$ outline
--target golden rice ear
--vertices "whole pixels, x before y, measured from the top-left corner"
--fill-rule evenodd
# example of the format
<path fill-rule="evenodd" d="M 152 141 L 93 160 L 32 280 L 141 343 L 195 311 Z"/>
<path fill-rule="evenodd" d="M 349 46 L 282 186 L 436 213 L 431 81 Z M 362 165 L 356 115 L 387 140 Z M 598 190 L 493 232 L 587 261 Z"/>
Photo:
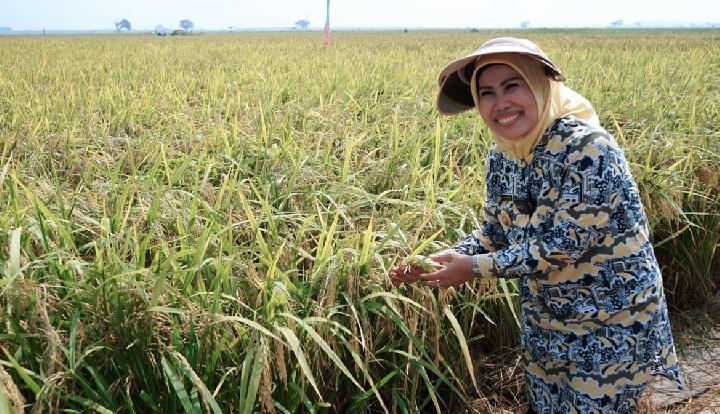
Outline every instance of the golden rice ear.
<path fill-rule="evenodd" d="M 23 408 L 25 404 L 23 397 L 10 375 L 0 366 L 0 392 L 3 392 L 10 404 L 11 409 L 10 412 L 23 413 Z M 15 407 L 15 411 L 11 410 Z"/>
<path fill-rule="evenodd" d="M 409 266 L 416 266 L 422 268 L 426 272 L 432 272 L 436 270 L 440 265 L 429 258 L 421 255 L 416 255 L 411 258 L 407 258 L 403 261 L 404 265 Z"/>

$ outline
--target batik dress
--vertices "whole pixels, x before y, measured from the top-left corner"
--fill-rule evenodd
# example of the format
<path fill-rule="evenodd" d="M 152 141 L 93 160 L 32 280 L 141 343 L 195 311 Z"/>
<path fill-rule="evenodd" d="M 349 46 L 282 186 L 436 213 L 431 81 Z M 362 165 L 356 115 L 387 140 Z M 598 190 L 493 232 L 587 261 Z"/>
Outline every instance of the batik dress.
<path fill-rule="evenodd" d="M 545 133 L 528 161 L 515 160 L 494 149 L 490 151 L 486 184 L 487 188 L 483 226 L 453 249 L 462 254 L 476 255 L 483 275 L 506 278 L 519 278 L 519 296 L 521 308 L 521 344 L 524 358 L 529 404 L 539 413 L 629 413 L 634 411 L 638 398 L 653 375 L 663 375 L 681 385 L 660 271 L 649 238 L 648 224 L 637 189 L 622 151 L 608 132 L 572 116 L 559 118 Z"/>

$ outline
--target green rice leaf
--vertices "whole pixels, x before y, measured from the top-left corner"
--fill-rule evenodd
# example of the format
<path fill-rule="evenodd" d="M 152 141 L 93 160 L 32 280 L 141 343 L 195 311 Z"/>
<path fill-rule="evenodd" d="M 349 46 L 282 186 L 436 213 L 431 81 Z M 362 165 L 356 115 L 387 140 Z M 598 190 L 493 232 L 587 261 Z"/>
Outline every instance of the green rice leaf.
<path fill-rule="evenodd" d="M 186 313 L 184 311 L 180 309 L 163 306 L 154 306 L 148 309 L 149 313 L 150 312 L 169 313 L 170 314 L 176 314 L 181 315 Z"/>
<path fill-rule="evenodd" d="M 212 323 L 235 322 L 239 322 L 249 326 L 269 337 L 282 341 L 280 338 L 258 323 L 249 319 L 237 316 L 221 316 Z"/>
<path fill-rule="evenodd" d="M 177 373 L 165 356 L 161 356 L 161 362 L 164 372 L 181 404 L 186 414 L 196 414 L 191 400 L 184 386 L 182 379 L 177 374 Z"/>
<path fill-rule="evenodd" d="M 451 324 L 456 335 L 458 339 L 466 364 L 467 368 L 476 391 L 479 392 L 477 382 L 474 373 L 474 368 L 467 344 L 465 336 L 456 318 L 453 313 L 448 306 L 445 306 L 444 311 L 445 316 L 450 320 Z"/>
<path fill-rule="evenodd" d="M 359 389 L 364 391 L 363 387 L 359 383 L 350 372 L 346 366 L 333 350 L 330 347 L 324 339 L 309 325 L 299 318 L 289 313 L 281 313 L 282 316 L 293 320 L 296 322 L 306 330 L 314 341 L 319 345 L 340 371 L 348 377 Z"/>
<path fill-rule="evenodd" d="M 18 227 L 10 232 L 9 258 L 6 270 L 6 277 L 9 279 L 13 279 L 17 276 L 20 271 L 20 244 L 22 227 Z"/>
<path fill-rule="evenodd" d="M 245 400 L 245 404 L 242 411 L 243 414 L 249 414 L 253 412 L 255 401 L 257 398 L 258 390 L 262 372 L 262 367 L 265 356 L 262 346 L 258 346 L 255 353 L 254 360 L 251 371 L 250 379 L 248 384 L 246 397 Z"/>
<path fill-rule="evenodd" d="M 114 414 L 114 412 L 110 410 L 98 403 L 94 401 L 78 396 L 69 396 L 69 399 L 78 403 L 87 408 L 92 410 L 97 413 L 102 414 Z"/>
<path fill-rule="evenodd" d="M 321 400 L 322 396 L 316 384 L 316 382 L 304 353 L 301 348 L 299 341 L 294 332 L 288 328 L 284 327 L 279 327 L 279 329 L 287 341 L 293 351 L 304 374 Z"/>
<path fill-rule="evenodd" d="M 508 308 L 510 309 L 514 319 L 516 323 L 516 327 L 520 327 L 520 322 L 516 311 L 514 302 L 512 298 L 513 296 L 517 296 L 510 291 L 510 287 L 507 279 L 503 278 L 499 278 L 498 280 Z"/>
<path fill-rule="evenodd" d="M 18 374 L 26 385 L 37 395 L 40 391 L 41 387 L 28 375 L 27 370 L 21 366 L 9 352 L 3 347 L 2 348 L 3 352 Z"/>

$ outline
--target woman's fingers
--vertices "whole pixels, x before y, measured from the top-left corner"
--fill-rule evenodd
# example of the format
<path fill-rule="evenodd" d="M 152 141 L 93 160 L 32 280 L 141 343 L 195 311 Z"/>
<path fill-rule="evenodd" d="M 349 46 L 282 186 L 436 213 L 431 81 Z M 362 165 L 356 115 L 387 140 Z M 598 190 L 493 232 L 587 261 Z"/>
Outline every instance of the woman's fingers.
<path fill-rule="evenodd" d="M 445 267 L 441 269 L 431 273 L 424 274 L 419 276 L 425 286 L 437 288 L 446 287 L 442 280 L 446 279 L 446 272 Z"/>
<path fill-rule="evenodd" d="M 442 268 L 433 272 L 421 275 L 420 278 L 425 286 L 437 288 L 447 288 L 461 285 L 472 278 L 471 268 L 469 261 L 471 260 L 469 256 L 463 256 L 453 252 L 448 252 L 434 257 L 431 259 L 444 264 Z"/>
<path fill-rule="evenodd" d="M 411 283 L 416 282 L 420 278 L 424 271 L 423 269 L 417 266 L 398 266 L 390 271 L 391 280 L 394 286 L 404 283 Z"/>
<path fill-rule="evenodd" d="M 436 263 L 436 270 L 432 272 L 428 272 L 421 267 L 416 265 L 398 266 L 392 269 L 389 273 L 392 284 L 397 286 L 403 283 L 412 283 L 420 281 L 426 286 L 434 288 L 442 288 L 451 286 L 452 284 L 450 280 L 444 281 L 448 277 L 446 265 L 453 261 L 452 253 L 441 253 L 430 258 Z"/>
<path fill-rule="evenodd" d="M 450 252 L 443 252 L 430 256 L 430 259 L 437 263 L 446 263 L 452 260 L 452 253 Z"/>
<path fill-rule="evenodd" d="M 436 270 L 436 271 L 419 275 L 419 277 L 426 281 L 429 280 L 439 280 L 444 278 L 447 277 L 448 269 L 447 267 L 441 267 Z"/>
<path fill-rule="evenodd" d="M 418 279 L 422 281 L 423 285 L 432 288 L 445 288 L 450 286 L 445 280 L 447 277 L 447 264 L 452 261 L 452 253 L 448 252 L 444 252 L 431 256 L 430 259 L 438 264 L 434 272 L 423 273 L 418 276 Z"/>
<path fill-rule="evenodd" d="M 443 284 L 443 281 L 439 280 L 428 280 L 421 282 L 426 286 L 432 288 L 443 288 L 448 287 Z"/>

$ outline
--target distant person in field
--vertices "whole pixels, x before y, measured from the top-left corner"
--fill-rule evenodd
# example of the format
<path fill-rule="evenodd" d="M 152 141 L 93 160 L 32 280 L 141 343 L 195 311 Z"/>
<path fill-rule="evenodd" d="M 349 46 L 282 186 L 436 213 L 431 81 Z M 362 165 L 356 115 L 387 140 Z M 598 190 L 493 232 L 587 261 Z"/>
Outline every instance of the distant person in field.
<path fill-rule="evenodd" d="M 499 38 L 485 42 L 475 53 L 450 63 L 440 74 L 437 107 L 440 114 L 454 115 L 476 107 L 492 133 L 495 142 L 488 155 L 483 225 L 455 247 L 432 257 L 439 267 L 429 273 L 420 266 L 398 267 L 390 271 L 393 284 L 420 281 L 431 288 L 455 287 L 475 278 L 519 278 L 521 312 L 521 341 L 530 413 L 633 413 L 644 390 L 654 375 L 662 375 L 681 384 L 660 271 L 650 242 L 648 225 L 638 191 L 621 148 L 601 125 L 590 102 L 563 84 L 565 78 L 556 65 L 533 43 L 525 39 Z"/>

